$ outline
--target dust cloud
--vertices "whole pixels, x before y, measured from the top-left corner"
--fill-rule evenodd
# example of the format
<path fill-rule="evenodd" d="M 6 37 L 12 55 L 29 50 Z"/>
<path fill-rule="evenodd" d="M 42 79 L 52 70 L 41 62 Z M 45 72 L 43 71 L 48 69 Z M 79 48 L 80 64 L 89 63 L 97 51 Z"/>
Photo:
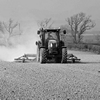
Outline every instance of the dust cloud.
<path fill-rule="evenodd" d="M 12 47 L 6 46 L 0 46 L 0 60 L 7 61 L 14 61 L 14 58 L 17 58 L 23 55 L 28 53 L 29 54 L 36 54 L 36 47 L 35 43 L 39 38 L 36 33 L 38 29 L 38 28 L 35 24 L 34 28 L 31 24 L 31 26 L 28 26 L 24 27 L 24 30 L 22 34 L 23 35 L 17 36 L 10 38 L 10 42 L 14 45 Z"/>

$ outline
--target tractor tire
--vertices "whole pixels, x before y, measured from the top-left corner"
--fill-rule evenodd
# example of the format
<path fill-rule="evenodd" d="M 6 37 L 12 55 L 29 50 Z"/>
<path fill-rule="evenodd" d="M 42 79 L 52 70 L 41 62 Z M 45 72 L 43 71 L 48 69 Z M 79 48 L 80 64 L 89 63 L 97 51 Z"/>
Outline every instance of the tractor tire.
<path fill-rule="evenodd" d="M 62 56 L 61 63 L 67 63 L 67 48 L 62 48 Z"/>
<path fill-rule="evenodd" d="M 75 63 L 75 59 L 72 59 L 72 62 Z"/>
<path fill-rule="evenodd" d="M 37 47 L 37 52 L 36 59 L 38 63 L 40 60 L 40 51 L 38 45 Z"/>
<path fill-rule="evenodd" d="M 61 63 L 61 58 L 57 57 L 56 59 L 55 57 L 55 63 Z"/>
<path fill-rule="evenodd" d="M 25 59 L 23 59 L 22 62 L 25 63 Z"/>
<path fill-rule="evenodd" d="M 46 63 L 47 59 L 47 53 L 45 48 L 41 48 L 40 51 L 40 63 Z"/>

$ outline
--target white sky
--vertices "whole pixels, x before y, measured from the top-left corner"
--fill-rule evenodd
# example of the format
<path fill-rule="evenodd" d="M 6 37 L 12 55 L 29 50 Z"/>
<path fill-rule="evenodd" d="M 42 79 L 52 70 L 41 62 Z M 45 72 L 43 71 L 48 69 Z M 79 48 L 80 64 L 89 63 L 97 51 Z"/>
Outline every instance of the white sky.
<path fill-rule="evenodd" d="M 65 18 L 69 17 L 74 14 L 81 12 L 83 12 L 87 14 L 88 15 L 92 15 L 92 19 L 96 21 L 97 24 L 96 29 L 99 29 L 100 25 L 99 22 L 100 24 L 100 0 L 0 0 L 0 19 L 3 20 L 9 20 L 7 19 L 12 18 L 17 20 L 24 21 L 29 22 L 27 23 L 34 21 L 32 20 L 37 20 L 47 18 L 53 17 L 51 18 L 57 21 L 54 22 L 58 23 L 62 23 L 65 22 Z"/>
<path fill-rule="evenodd" d="M 96 26 L 94 29 L 95 30 L 99 30 L 100 32 L 100 0 L 0 0 L 0 21 L 8 21 L 10 17 L 11 18 L 15 20 L 15 21 L 19 21 L 21 24 L 22 27 L 24 24 L 24 32 L 29 34 L 23 35 L 21 36 L 23 37 L 18 38 L 19 43 L 21 42 L 25 44 L 27 46 L 23 46 L 21 43 L 22 46 L 20 46 L 17 48 L 10 50 L 7 47 L 7 51 L 6 48 L 0 48 L 0 59 L 6 60 L 13 59 L 18 56 L 22 54 L 27 52 L 27 48 L 28 50 L 28 52 L 36 52 L 36 48 L 35 41 L 38 39 L 36 34 L 35 36 L 33 33 L 36 33 L 37 29 L 37 20 L 42 20 L 45 18 L 51 18 L 56 21 L 55 22 L 56 25 L 61 25 L 66 24 L 65 19 L 65 18 L 69 17 L 74 14 L 76 14 L 80 12 L 83 12 L 87 14 L 88 15 L 92 15 L 92 19 L 95 20 L 97 25 Z M 16 44 L 17 39 L 16 39 L 17 37 L 13 39 L 14 42 L 14 39 Z M 34 35 L 34 39 L 33 37 Z M 12 52 L 9 52 L 10 51 Z"/>

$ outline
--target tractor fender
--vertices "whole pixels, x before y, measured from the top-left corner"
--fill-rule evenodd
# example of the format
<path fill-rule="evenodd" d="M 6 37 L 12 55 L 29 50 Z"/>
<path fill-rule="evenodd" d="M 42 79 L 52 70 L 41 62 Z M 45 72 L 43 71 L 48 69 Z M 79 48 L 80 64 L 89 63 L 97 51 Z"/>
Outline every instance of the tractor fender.
<path fill-rule="evenodd" d="M 66 46 L 62 46 L 62 48 L 68 48 Z"/>
<path fill-rule="evenodd" d="M 45 46 L 41 46 L 38 48 L 47 48 Z"/>

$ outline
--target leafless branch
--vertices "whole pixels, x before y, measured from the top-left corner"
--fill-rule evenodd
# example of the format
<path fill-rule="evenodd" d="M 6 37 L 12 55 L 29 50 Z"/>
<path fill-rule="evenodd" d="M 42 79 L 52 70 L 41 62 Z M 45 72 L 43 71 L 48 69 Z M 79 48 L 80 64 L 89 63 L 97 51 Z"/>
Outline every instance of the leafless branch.
<path fill-rule="evenodd" d="M 77 35 L 79 40 L 78 42 L 80 42 L 81 38 L 81 35 L 87 30 L 89 30 L 95 26 L 95 23 L 91 20 L 91 16 L 86 17 L 86 14 L 81 12 L 82 13 L 77 14 L 66 19 L 67 22 L 70 27 L 72 36 L 75 38 L 73 39 L 77 39 Z M 76 40 L 75 40 L 76 42 L 78 41 Z M 79 35 L 79 36 L 78 37 L 78 35 Z"/>
<path fill-rule="evenodd" d="M 42 20 L 44 21 L 38 22 L 39 27 L 42 28 L 51 28 L 54 22 L 53 21 L 50 25 L 50 23 L 52 19 L 50 18 L 45 18 L 47 19 Z"/>

